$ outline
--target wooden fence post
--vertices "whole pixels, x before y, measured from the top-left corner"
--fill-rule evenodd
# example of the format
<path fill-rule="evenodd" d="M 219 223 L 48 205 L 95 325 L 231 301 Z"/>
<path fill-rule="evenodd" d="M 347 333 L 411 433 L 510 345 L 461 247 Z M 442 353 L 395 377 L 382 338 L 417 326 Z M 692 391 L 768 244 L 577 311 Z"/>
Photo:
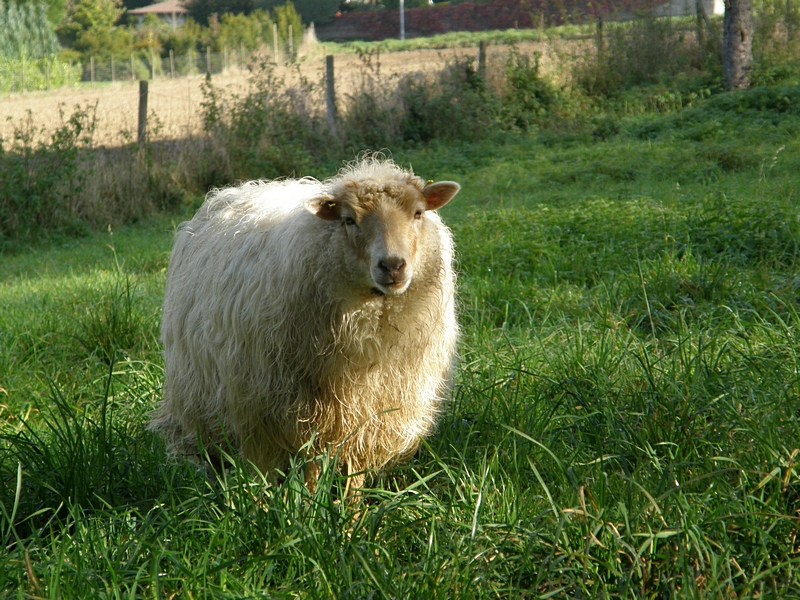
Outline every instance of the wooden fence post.
<path fill-rule="evenodd" d="M 138 123 L 138 133 L 137 140 L 140 153 L 144 150 L 146 139 L 147 111 L 148 89 L 148 80 L 140 80 L 139 85 L 139 100 Z"/>
<path fill-rule="evenodd" d="M 207 46 L 206 51 L 206 64 L 207 70 L 206 72 L 207 76 L 211 76 L 211 63 L 210 50 L 210 46 Z"/>
<path fill-rule="evenodd" d="M 273 53 L 274 61 L 277 65 L 278 61 L 278 37 L 277 24 L 273 22 Z"/>
<path fill-rule="evenodd" d="M 334 55 L 326 55 L 326 110 L 329 129 L 332 135 L 336 137 L 336 116 L 335 93 L 334 62 Z"/>
<path fill-rule="evenodd" d="M 175 79 L 174 55 L 173 49 L 170 49 L 170 61 L 171 79 Z"/>
<path fill-rule="evenodd" d="M 486 74 L 486 63 L 487 45 L 485 40 L 479 41 L 478 66 L 478 76 L 485 80 Z"/>
<path fill-rule="evenodd" d="M 289 57 L 289 62 L 294 61 L 293 35 L 293 29 L 291 24 L 289 24 L 288 29 L 288 35 Z"/>

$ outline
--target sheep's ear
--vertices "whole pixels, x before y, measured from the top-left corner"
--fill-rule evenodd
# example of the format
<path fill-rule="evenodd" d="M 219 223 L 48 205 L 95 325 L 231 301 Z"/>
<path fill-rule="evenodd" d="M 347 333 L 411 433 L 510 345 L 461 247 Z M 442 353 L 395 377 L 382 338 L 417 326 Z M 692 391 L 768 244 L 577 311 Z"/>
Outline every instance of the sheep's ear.
<path fill-rule="evenodd" d="M 320 218 L 327 220 L 338 220 L 341 216 L 341 209 L 342 203 L 333 196 L 325 194 L 314 198 L 307 202 L 306 207 L 310 212 Z"/>
<path fill-rule="evenodd" d="M 428 210 L 435 210 L 441 208 L 455 196 L 461 188 L 458 183 L 450 181 L 441 181 L 443 182 L 430 183 L 421 191 L 426 200 Z"/>

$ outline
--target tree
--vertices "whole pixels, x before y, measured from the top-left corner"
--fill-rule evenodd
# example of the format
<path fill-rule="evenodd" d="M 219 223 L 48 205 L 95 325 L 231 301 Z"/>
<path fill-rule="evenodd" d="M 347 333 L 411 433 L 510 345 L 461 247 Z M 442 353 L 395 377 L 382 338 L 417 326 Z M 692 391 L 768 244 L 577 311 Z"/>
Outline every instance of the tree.
<path fill-rule="evenodd" d="M 725 0 L 725 12 L 723 24 L 723 85 L 726 90 L 741 89 L 749 87 L 753 59 L 752 48 L 753 27 L 752 6 L 752 0 Z"/>
<path fill-rule="evenodd" d="M 307 24 L 313 22 L 317 25 L 323 23 L 330 21 L 339 9 L 340 4 L 340 0 L 293 0 L 294 7 L 299 14 L 303 23 Z M 285 4 L 285 0 L 255 0 L 255 7 L 267 10 L 273 10 L 281 5 Z"/>
<path fill-rule="evenodd" d="M 93 56 L 101 60 L 106 60 L 114 56 L 125 56 L 130 53 L 131 43 L 131 36 L 125 29 L 116 27 L 116 23 L 124 12 L 120 0 L 77 0 L 69 9 L 65 18 L 58 30 L 59 35 L 66 44 L 85 58 Z"/>
<path fill-rule="evenodd" d="M 253 0 L 189 0 L 186 4 L 187 9 L 192 18 L 202 25 L 210 25 L 211 15 L 217 15 L 217 19 L 222 15 L 226 13 L 237 14 L 248 14 L 255 8 Z"/>
<path fill-rule="evenodd" d="M 303 35 L 303 28 L 301 18 L 295 9 L 291 1 L 287 0 L 284 5 L 275 7 L 273 10 L 274 20 L 277 26 L 279 40 L 288 40 L 290 28 L 292 33 L 293 42 L 296 48 L 298 47 Z"/>
<path fill-rule="evenodd" d="M 15 59 L 36 59 L 56 54 L 60 48 L 52 25 L 49 21 L 47 15 L 47 7 L 41 3 L 20 3 L 10 2 L 6 4 L 0 0 L 0 57 Z"/>

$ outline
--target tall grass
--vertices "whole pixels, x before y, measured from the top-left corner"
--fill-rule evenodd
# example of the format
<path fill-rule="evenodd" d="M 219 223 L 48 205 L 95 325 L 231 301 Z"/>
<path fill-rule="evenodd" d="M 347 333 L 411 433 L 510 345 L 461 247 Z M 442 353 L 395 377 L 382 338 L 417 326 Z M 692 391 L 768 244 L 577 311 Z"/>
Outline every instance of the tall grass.
<path fill-rule="evenodd" d="M 144 424 L 160 393 L 159 306 L 173 229 L 183 214 L 9 257 L 0 263 L 0 384 L 4 404 L 0 438 L 0 591 L 9 597 L 70 597 L 508 597 L 794 597 L 800 594 L 797 536 L 800 381 L 798 377 L 800 226 L 797 194 L 799 106 L 792 86 L 710 97 L 694 107 L 667 115 L 611 116 L 612 125 L 591 121 L 585 128 L 462 142 L 449 139 L 395 151 L 395 159 L 427 178 L 458 180 L 464 191 L 441 214 L 454 230 L 459 262 L 459 316 L 463 329 L 455 389 L 440 426 L 410 463 L 371 477 L 360 505 L 339 502 L 346 483 L 328 461 L 314 495 L 305 490 L 300 459 L 278 484 L 264 480 L 233 456 L 213 475 L 203 466 L 171 459 Z"/>

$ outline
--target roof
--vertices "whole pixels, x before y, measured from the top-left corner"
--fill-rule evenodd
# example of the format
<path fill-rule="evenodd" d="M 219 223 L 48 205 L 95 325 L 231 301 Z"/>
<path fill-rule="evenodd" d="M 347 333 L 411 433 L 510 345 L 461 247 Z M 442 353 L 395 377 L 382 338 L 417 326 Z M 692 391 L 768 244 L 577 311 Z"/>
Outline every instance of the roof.
<path fill-rule="evenodd" d="M 188 14 L 188 11 L 181 0 L 166 0 L 137 9 L 129 10 L 128 14 L 140 15 L 151 14 Z"/>

